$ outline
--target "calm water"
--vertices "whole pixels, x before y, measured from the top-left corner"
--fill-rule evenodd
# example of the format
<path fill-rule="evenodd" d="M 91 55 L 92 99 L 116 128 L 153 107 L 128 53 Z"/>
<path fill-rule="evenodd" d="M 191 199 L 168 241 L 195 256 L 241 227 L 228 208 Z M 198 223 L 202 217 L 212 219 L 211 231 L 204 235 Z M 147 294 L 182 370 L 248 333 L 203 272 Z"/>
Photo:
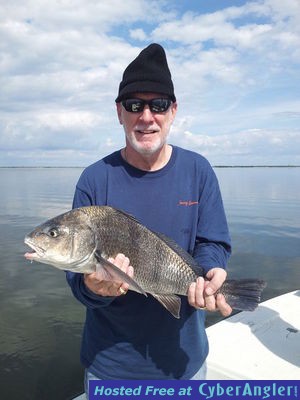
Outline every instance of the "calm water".
<path fill-rule="evenodd" d="M 36 225 L 53 216 L 70 209 L 75 184 L 82 169 L 27 169 L 0 169 L 0 237 L 1 255 L 0 284 L 1 323 L 0 340 L 0 399 L 21 400 L 66 400 L 82 391 L 82 368 L 79 363 L 80 340 L 84 310 L 73 298 L 66 283 L 63 272 L 44 265 L 35 263 L 31 264 L 22 257 L 27 249 L 23 243 L 24 235 Z M 216 168 L 220 183 L 233 241 L 234 252 L 229 265 L 230 277 L 258 277 L 268 281 L 268 286 L 264 293 L 263 300 L 297 289 L 300 285 L 300 193 L 299 189 L 300 175 L 300 168 Z M 208 324 L 216 321 L 218 317 L 209 315 Z"/>

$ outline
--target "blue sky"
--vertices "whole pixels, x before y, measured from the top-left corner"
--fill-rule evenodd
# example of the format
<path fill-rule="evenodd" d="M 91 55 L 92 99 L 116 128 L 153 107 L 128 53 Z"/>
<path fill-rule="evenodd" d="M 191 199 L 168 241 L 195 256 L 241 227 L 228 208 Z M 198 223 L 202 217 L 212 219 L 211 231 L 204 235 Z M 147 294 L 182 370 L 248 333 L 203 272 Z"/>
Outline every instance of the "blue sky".
<path fill-rule="evenodd" d="M 219 1 L 215 0 L 179 1 L 109 0 L 100 2 L 89 0 L 63 0 L 59 2 L 46 2 L 39 0 L 23 0 L 0 5 L 0 166 L 85 166 L 124 145 L 124 134 L 116 116 L 114 100 L 124 68 L 150 42 L 159 42 L 165 47 L 178 101 L 178 113 L 169 138 L 169 142 L 198 152 L 206 156 L 213 165 L 300 164 L 300 1 L 296 0 Z"/>

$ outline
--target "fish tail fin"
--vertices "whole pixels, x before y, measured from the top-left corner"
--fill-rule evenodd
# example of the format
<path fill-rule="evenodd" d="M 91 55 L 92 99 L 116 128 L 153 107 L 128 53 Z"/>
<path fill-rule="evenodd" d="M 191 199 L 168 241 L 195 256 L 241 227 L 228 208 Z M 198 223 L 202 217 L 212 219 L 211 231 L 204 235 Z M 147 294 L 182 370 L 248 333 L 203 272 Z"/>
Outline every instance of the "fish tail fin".
<path fill-rule="evenodd" d="M 247 311 L 252 311 L 256 309 L 260 301 L 262 291 L 266 286 L 266 282 L 262 280 L 252 279 L 242 279 L 240 280 L 226 280 L 220 289 L 219 292 L 223 294 L 228 304 L 233 308 L 238 310 Z"/>

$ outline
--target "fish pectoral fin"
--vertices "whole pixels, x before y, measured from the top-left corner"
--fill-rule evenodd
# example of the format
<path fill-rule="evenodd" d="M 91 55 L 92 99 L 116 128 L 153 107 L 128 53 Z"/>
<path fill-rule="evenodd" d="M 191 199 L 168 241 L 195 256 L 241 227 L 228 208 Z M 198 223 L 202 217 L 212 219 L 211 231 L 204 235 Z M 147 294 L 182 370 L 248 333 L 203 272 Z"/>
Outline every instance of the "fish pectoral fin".
<path fill-rule="evenodd" d="M 118 281 L 125 282 L 129 285 L 129 289 L 133 290 L 137 292 L 146 296 L 147 298 L 147 293 L 141 288 L 135 280 L 130 277 L 119 268 L 107 260 L 102 257 L 100 253 L 97 250 L 95 253 L 95 257 L 98 263 L 102 266 L 112 279 L 113 280 Z"/>
<path fill-rule="evenodd" d="M 181 302 L 181 298 L 180 297 L 176 295 L 168 294 L 167 295 L 151 293 L 151 295 L 163 305 L 174 317 L 179 319 L 180 317 Z"/>

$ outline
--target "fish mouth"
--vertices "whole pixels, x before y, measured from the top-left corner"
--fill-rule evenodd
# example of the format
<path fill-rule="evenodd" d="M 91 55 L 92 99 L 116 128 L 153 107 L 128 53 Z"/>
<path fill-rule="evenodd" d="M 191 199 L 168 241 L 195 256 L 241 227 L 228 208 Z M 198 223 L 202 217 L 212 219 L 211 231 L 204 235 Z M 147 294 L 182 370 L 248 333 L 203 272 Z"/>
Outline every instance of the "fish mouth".
<path fill-rule="evenodd" d="M 25 237 L 24 242 L 27 245 L 34 251 L 32 252 L 27 252 L 23 255 L 26 259 L 31 261 L 41 259 L 45 253 L 45 250 L 31 241 L 32 240 L 28 237 Z"/>

